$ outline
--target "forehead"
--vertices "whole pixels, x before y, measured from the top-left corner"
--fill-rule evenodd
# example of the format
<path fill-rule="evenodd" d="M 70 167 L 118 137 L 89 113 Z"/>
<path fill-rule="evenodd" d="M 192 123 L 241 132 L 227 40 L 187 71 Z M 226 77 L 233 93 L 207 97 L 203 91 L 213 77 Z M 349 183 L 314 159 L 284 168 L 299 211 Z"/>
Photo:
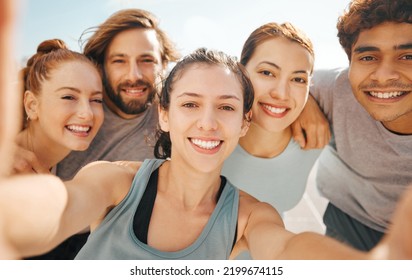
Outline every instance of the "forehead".
<path fill-rule="evenodd" d="M 143 54 L 151 53 L 153 55 L 160 57 L 161 48 L 160 43 L 157 37 L 155 30 L 151 29 L 137 28 L 126 30 L 117 34 L 110 43 L 106 52 L 106 57 L 115 54 L 121 54 L 129 56 L 139 56 Z"/>
<path fill-rule="evenodd" d="M 99 77 L 99 73 L 97 69 L 92 65 L 84 61 L 77 60 L 73 60 L 71 61 L 67 61 L 59 63 L 55 68 L 50 71 L 51 75 L 50 76 L 51 79 L 56 78 L 67 78 L 72 75 L 79 75 L 79 71 L 80 72 L 86 71 L 91 73 L 91 75 L 98 75 Z"/>
<path fill-rule="evenodd" d="M 271 38 L 267 40 L 256 46 L 256 48 L 250 60 L 256 63 L 259 63 L 263 61 L 273 62 L 278 65 L 285 67 L 296 68 L 300 70 L 305 70 L 303 69 L 311 70 L 313 66 L 313 58 L 307 49 L 302 46 L 296 42 L 280 36 L 279 37 Z"/>
<path fill-rule="evenodd" d="M 61 63 L 54 69 L 50 72 L 50 76 L 47 82 L 45 84 L 43 80 L 43 87 L 44 87 L 62 84 L 66 86 L 80 86 L 93 87 L 97 87 L 98 89 L 102 87 L 101 78 L 99 73 L 95 67 L 88 63 L 83 61 L 66 61 L 68 62 Z"/>
<path fill-rule="evenodd" d="M 243 90 L 240 82 L 237 78 L 228 68 L 217 65 L 209 65 L 202 63 L 197 63 L 189 66 L 185 69 L 183 71 L 175 82 L 173 86 L 172 92 L 188 92 L 195 93 L 206 96 L 212 96 L 228 94 L 234 95 L 240 98 L 243 96 Z"/>
<path fill-rule="evenodd" d="M 387 50 L 394 50 L 398 47 L 402 45 L 412 44 L 412 24 L 406 23 L 385 22 L 370 29 L 364 30 L 360 33 L 356 42 L 352 47 L 352 51 L 356 51 L 360 48 L 366 48 L 371 47 L 376 48 L 376 50 L 384 51 Z"/>

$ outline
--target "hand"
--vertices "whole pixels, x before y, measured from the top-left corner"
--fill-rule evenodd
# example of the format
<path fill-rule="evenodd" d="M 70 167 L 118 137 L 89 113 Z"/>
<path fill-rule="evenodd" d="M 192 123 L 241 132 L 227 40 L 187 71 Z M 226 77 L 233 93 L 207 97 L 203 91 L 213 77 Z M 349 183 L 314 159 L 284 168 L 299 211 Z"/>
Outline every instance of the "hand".
<path fill-rule="evenodd" d="M 292 134 L 295 141 L 300 145 L 302 149 L 306 150 L 313 149 L 321 149 L 329 143 L 331 136 L 330 129 L 328 121 L 323 113 L 320 109 L 315 99 L 310 95 L 309 96 L 308 101 L 299 117 L 291 124 Z"/>
<path fill-rule="evenodd" d="M 410 185 L 408 189 L 403 194 L 398 203 L 392 219 L 392 223 L 388 229 L 387 233 L 379 244 L 370 252 L 373 259 L 412 259 L 412 185 Z"/>
<path fill-rule="evenodd" d="M 40 162 L 37 157 L 33 152 L 18 146 L 16 149 L 15 156 L 13 164 L 13 172 L 14 174 L 31 173 L 35 173 L 50 174 L 50 170 L 42 164 Z"/>

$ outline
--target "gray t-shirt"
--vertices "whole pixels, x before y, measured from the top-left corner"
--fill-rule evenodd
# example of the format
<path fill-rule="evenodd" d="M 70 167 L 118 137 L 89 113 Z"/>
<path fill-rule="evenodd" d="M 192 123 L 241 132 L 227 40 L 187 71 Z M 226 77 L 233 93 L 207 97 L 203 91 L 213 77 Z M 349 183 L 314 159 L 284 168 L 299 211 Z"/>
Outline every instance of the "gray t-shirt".
<path fill-rule="evenodd" d="M 82 167 L 91 162 L 98 160 L 116 161 L 120 160 L 141 161 L 147 158 L 154 158 L 153 150 L 155 142 L 155 137 L 158 121 L 157 107 L 154 105 L 150 106 L 142 115 L 134 119 L 127 120 L 120 117 L 114 113 L 104 105 L 104 122 L 98 133 L 86 151 L 73 151 L 62 161 L 57 166 L 57 176 L 64 180 L 70 180 Z"/>
<path fill-rule="evenodd" d="M 353 95 L 348 77 L 348 69 L 335 69 L 315 71 L 311 92 L 329 119 L 332 128 L 333 138 L 330 144 L 320 156 L 317 177 L 317 184 L 320 191 L 330 202 L 352 217 L 364 224 L 383 233 L 388 226 L 399 197 L 412 182 L 412 135 L 397 135 L 387 130 L 379 121 L 375 121 L 369 114 L 357 101 Z"/>

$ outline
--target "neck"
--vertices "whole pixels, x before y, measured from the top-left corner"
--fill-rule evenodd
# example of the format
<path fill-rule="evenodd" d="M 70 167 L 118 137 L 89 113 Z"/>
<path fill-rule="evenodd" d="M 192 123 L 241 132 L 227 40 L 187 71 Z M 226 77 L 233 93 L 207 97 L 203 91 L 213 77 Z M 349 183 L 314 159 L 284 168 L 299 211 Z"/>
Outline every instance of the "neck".
<path fill-rule="evenodd" d="M 247 133 L 244 137 L 240 138 L 239 143 L 243 149 L 252 155 L 256 157 L 267 158 L 272 158 L 277 156 L 283 152 L 288 145 L 292 136 L 290 127 L 278 132 L 271 132 L 264 129 L 260 127 L 252 122 L 250 127 Z"/>
<path fill-rule="evenodd" d="M 21 139 L 20 142 L 22 147 L 34 153 L 39 163 L 49 170 L 53 167 L 70 153 L 70 150 L 56 143 L 51 143 L 51 141 L 46 139 L 41 133 L 36 133 L 36 129 L 32 129 L 30 126 L 24 130 L 20 134 Z"/>
<path fill-rule="evenodd" d="M 129 120 L 137 118 L 143 114 L 145 112 L 138 114 L 128 114 L 124 113 L 121 109 L 117 107 L 115 103 L 113 103 L 111 99 L 109 97 L 105 96 L 104 97 L 104 102 L 108 109 L 115 114 L 121 118 L 127 120 Z"/>
<path fill-rule="evenodd" d="M 382 123 L 385 128 L 392 132 L 396 134 L 403 135 L 412 135 L 412 112 L 410 112 L 410 113 L 400 117 L 393 121 L 387 122 L 383 121 Z"/>
<path fill-rule="evenodd" d="M 215 206 L 217 201 L 217 196 L 219 189 L 221 180 L 220 179 L 220 171 L 213 172 L 213 174 L 209 173 L 196 172 L 194 169 L 189 166 L 182 166 L 179 162 L 179 160 L 173 160 L 166 161 L 161 167 L 159 171 L 159 183 L 158 190 L 167 193 L 167 195 L 176 200 L 186 209 L 195 209 L 201 207 Z"/>

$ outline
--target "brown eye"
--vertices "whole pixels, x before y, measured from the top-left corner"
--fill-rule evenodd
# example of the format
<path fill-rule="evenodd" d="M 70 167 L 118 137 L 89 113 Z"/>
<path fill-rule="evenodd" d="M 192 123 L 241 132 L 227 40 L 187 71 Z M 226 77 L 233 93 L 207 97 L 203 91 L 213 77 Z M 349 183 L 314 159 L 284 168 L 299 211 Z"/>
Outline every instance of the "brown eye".
<path fill-rule="evenodd" d="M 222 110 L 231 111 L 235 111 L 235 109 L 233 107 L 226 105 L 222 106 L 221 107 Z"/>
<path fill-rule="evenodd" d="M 264 70 L 260 72 L 262 74 L 266 76 L 273 76 L 273 75 L 270 71 Z"/>
<path fill-rule="evenodd" d="M 188 108 L 195 108 L 198 106 L 194 103 L 185 103 L 181 106 Z"/>
<path fill-rule="evenodd" d="M 76 99 L 72 96 L 68 95 L 69 96 L 62 96 L 61 100 L 62 99 L 67 100 L 74 100 Z"/>
<path fill-rule="evenodd" d="M 305 84 L 307 83 L 306 79 L 302 78 L 294 78 L 293 80 L 296 82 L 300 83 Z"/>

